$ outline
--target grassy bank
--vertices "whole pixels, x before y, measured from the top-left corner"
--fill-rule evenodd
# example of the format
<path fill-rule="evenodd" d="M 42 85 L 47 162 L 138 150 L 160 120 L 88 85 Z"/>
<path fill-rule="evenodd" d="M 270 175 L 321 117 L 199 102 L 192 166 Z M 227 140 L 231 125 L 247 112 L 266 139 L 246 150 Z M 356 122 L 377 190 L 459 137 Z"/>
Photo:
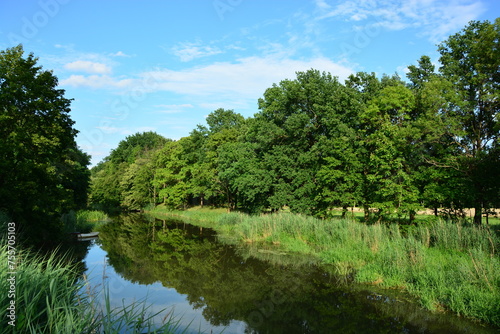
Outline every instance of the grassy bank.
<path fill-rule="evenodd" d="M 219 219 L 223 216 L 228 213 L 227 209 L 223 208 L 199 207 L 195 207 L 185 210 L 172 210 L 161 205 L 148 212 L 147 209 L 145 212 L 160 219 L 165 216 L 168 216 L 176 219 L 188 221 L 192 223 L 196 223 L 197 226 L 215 228 L 218 226 Z"/>
<path fill-rule="evenodd" d="M 100 225 L 110 221 L 111 220 L 105 212 L 96 210 L 80 210 L 75 212 L 73 210 L 68 213 L 64 214 L 61 218 L 65 229 L 67 233 L 74 232 L 80 232 L 85 233 L 89 232 L 93 230 Z"/>
<path fill-rule="evenodd" d="M 471 225 L 451 223 L 434 219 L 416 226 L 406 227 L 403 232 L 401 227 L 395 224 L 377 224 L 369 225 L 350 220 L 322 220 L 305 216 L 285 213 L 254 216 L 238 213 L 213 212 L 205 218 L 191 221 L 197 224 L 201 221 L 203 225 L 215 228 L 221 238 L 233 243 L 256 243 L 275 244 L 281 251 L 308 254 L 333 267 L 337 274 L 352 277 L 356 282 L 406 290 L 420 300 L 423 307 L 433 310 L 447 310 L 500 327 L 500 238 L 488 227 L 479 227 Z M 198 208 L 191 211 L 174 212 L 174 216 L 187 218 L 194 217 L 203 217 L 204 210 Z M 166 213 L 166 210 L 158 210 L 157 214 Z"/>

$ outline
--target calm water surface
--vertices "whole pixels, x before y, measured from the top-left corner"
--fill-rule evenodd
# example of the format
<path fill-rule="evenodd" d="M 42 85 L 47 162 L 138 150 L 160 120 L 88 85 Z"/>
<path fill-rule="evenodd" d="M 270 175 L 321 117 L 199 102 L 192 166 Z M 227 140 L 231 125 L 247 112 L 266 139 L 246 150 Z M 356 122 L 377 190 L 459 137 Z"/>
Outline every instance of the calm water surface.
<path fill-rule="evenodd" d="M 397 292 L 377 290 L 351 283 L 328 273 L 328 268 L 321 268 L 306 257 L 299 257 L 281 253 L 272 249 L 238 248 L 217 242 L 213 231 L 196 227 L 175 220 L 160 220 L 140 215 L 128 215 L 115 220 L 101 228 L 100 238 L 92 243 L 85 258 L 86 274 L 95 289 L 99 290 L 105 280 L 108 284 L 112 305 L 118 307 L 133 301 L 147 299 L 152 312 L 168 309 L 154 319 L 160 323 L 170 311 L 181 324 L 182 329 L 188 328 L 187 333 L 394 333 L 498 333 L 496 329 L 485 328 L 469 321 L 450 315 L 438 315 L 419 309 L 416 304 Z"/>

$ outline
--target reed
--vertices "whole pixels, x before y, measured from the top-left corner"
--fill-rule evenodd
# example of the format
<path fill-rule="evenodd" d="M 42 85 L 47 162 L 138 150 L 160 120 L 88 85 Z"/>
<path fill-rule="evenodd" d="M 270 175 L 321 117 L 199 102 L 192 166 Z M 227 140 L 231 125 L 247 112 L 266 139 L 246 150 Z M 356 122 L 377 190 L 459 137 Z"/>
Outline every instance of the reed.
<path fill-rule="evenodd" d="M 19 250 L 15 254 L 17 266 L 14 271 L 8 267 L 8 249 L 4 239 L 0 248 L 0 281 L 1 291 L 9 291 L 7 278 L 15 277 L 15 296 L 2 293 L 1 298 L 1 305 L 9 305 L 10 301 L 15 301 L 15 326 L 8 325 L 5 332 L 20 333 L 92 333 L 98 326 L 95 309 L 88 298 L 79 294 L 81 286 L 77 279 L 75 271 L 68 264 L 68 259 L 64 257 L 57 257 L 53 255 L 45 257 Z M 6 308 L 1 307 L 0 314 L 3 324 L 7 318 Z"/>
<path fill-rule="evenodd" d="M 434 310 L 447 309 L 461 315 L 481 320 L 500 327 L 500 261 L 498 255 L 500 239 L 490 228 L 460 223 L 453 223 L 439 220 L 403 229 L 398 224 L 378 224 L 368 225 L 352 220 L 342 220 L 338 219 L 324 220 L 306 216 L 285 213 L 251 216 L 238 213 L 223 215 L 219 220 L 217 230 L 222 233 L 229 234 L 235 239 L 249 243 L 266 243 L 278 245 L 281 250 L 313 255 L 319 258 L 323 263 L 332 265 L 337 274 L 351 277 L 357 282 L 405 289 L 418 298 L 423 307 Z"/>
<path fill-rule="evenodd" d="M 117 308 L 111 308 L 109 295 L 106 285 L 104 285 L 104 305 L 98 299 L 87 281 L 81 278 L 76 269 L 69 258 L 55 254 L 44 256 L 23 250 L 15 250 L 16 266 L 14 271 L 9 266 L 9 254 L 6 240 L 0 240 L 0 301 L 0 305 L 9 305 L 11 300 L 15 300 L 15 326 L 8 325 L 7 307 L 0 308 L 0 312 L 2 333 L 55 333 L 59 334 L 80 333 L 180 333 L 179 322 L 172 313 L 165 310 L 155 313 L 151 313 L 151 308 L 145 299 Z M 13 276 L 15 277 L 15 297 L 8 292 L 12 281 L 7 280 Z M 163 323 L 157 324 L 152 320 L 161 313 L 166 313 Z"/>
<path fill-rule="evenodd" d="M 177 210 L 171 209 L 162 205 L 160 205 L 150 210 L 145 210 L 145 214 L 146 213 L 155 217 L 159 219 L 163 219 L 167 216 L 175 219 L 184 220 L 191 222 L 196 222 L 196 225 L 204 227 L 213 227 L 217 222 L 219 218 L 227 214 L 227 209 L 223 208 L 199 207 L 193 207 L 186 210 Z"/>
<path fill-rule="evenodd" d="M 62 215 L 61 219 L 64 225 L 66 232 L 84 232 L 84 233 L 92 231 L 100 225 L 112 221 L 109 217 L 105 212 L 96 210 L 80 210 L 76 212 L 72 210 Z"/>

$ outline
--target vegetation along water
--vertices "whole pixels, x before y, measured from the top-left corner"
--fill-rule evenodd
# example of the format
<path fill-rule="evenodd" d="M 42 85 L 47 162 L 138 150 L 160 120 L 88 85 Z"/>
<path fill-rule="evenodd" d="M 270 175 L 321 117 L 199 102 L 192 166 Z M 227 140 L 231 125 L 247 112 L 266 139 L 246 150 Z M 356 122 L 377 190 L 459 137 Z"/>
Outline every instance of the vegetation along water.
<path fill-rule="evenodd" d="M 113 298 L 115 303 L 124 299 L 129 300 L 138 295 L 149 295 L 151 303 L 174 309 L 177 315 L 186 315 L 181 320 L 181 327 L 186 326 L 195 332 L 199 329 L 206 333 L 279 333 L 383 333 L 387 332 L 410 333 L 493 333 L 497 330 L 453 315 L 427 311 L 423 309 L 406 293 L 396 290 L 388 291 L 374 285 L 358 284 L 343 274 L 339 275 L 334 267 L 321 264 L 321 259 L 271 246 L 246 243 L 235 245 L 221 239 L 221 235 L 210 228 L 194 226 L 184 221 L 161 214 L 155 219 L 149 215 L 128 214 L 114 218 L 113 222 L 102 226 L 100 230 L 101 238 L 91 249 L 87 273 L 97 272 L 95 282 L 102 282 L 101 275 L 103 264 L 95 264 L 105 253 L 107 258 L 105 273 L 113 287 Z"/>
<path fill-rule="evenodd" d="M 82 232 L 114 225 L 98 211 L 106 210 L 112 216 L 124 211 L 147 211 L 189 216 L 197 225 L 214 227 L 222 241 L 231 244 L 254 244 L 264 252 L 300 253 L 349 281 L 385 288 L 398 288 L 416 297 L 422 306 L 436 312 L 447 311 L 492 326 L 500 326 L 499 224 L 500 190 L 500 89 L 499 20 L 473 22 L 438 45 L 440 68 L 430 57 L 423 55 L 416 65 L 409 66 L 406 81 L 398 76 L 361 72 L 349 76 L 343 83 L 333 74 L 314 69 L 296 73 L 296 78 L 283 80 L 264 91 L 255 116 L 246 118 L 232 110 L 220 108 L 207 115 L 206 125 L 200 125 L 180 140 L 171 140 L 151 131 L 127 136 L 103 161 L 89 170 L 90 157 L 76 145 L 77 128 L 70 116 L 71 103 L 52 72 L 42 68 L 33 54 L 25 55 L 22 44 L 0 52 L 0 207 L 2 251 L 2 288 L 9 292 L 3 295 L 2 305 L 2 331 L 48 332 L 106 331 L 104 323 L 120 326 L 121 320 L 148 319 L 147 312 L 139 307 L 111 309 L 109 303 L 100 308 L 79 292 L 87 286 L 74 262 L 79 263 L 88 250 L 85 245 L 71 246 L 72 255 L 63 256 L 72 232 Z M 177 247 L 164 250 L 166 257 L 181 252 L 177 260 L 186 259 L 184 240 Z M 433 216 L 418 214 L 423 209 L 432 210 Z M 140 320 L 135 331 L 144 330 Z M 170 238 L 155 230 L 159 238 Z M 362 211 L 357 217 L 353 208 Z"/>

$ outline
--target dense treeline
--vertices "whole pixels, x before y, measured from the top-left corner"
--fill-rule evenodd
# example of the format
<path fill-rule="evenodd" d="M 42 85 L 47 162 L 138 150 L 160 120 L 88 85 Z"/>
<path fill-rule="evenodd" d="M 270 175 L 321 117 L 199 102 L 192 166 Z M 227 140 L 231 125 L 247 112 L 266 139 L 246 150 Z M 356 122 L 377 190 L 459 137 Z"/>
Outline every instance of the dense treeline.
<path fill-rule="evenodd" d="M 258 102 L 259 112 L 249 119 L 231 110 L 217 109 L 206 118 L 207 127 L 200 125 L 186 137 L 174 142 L 151 132 L 133 135 L 123 140 L 107 159 L 93 169 L 91 199 L 94 204 L 117 205 L 134 211 L 148 205 L 162 204 L 174 208 L 208 204 L 251 212 L 274 211 L 286 207 L 295 212 L 328 217 L 333 207 L 363 207 L 367 218 L 373 208 L 377 218 L 394 215 L 412 218 L 419 208 L 440 208 L 451 213 L 459 213 L 465 208 L 475 208 L 475 222 L 479 224 L 485 210 L 500 206 L 499 86 L 500 82 L 500 18 L 493 22 L 473 22 L 438 46 L 440 66 L 437 72 L 429 57 L 423 55 L 416 65 L 408 66 L 407 83 L 396 75 L 378 77 L 373 73 L 359 73 L 352 75 L 342 84 L 335 76 L 315 70 L 299 72 L 294 80 L 284 80 L 268 89 Z"/>
<path fill-rule="evenodd" d="M 0 52 L 0 212 L 7 215 L 16 225 L 16 231 L 25 237 L 39 242 L 48 241 L 55 241 L 63 229 L 61 215 L 71 210 L 86 207 L 90 174 L 88 167 L 91 157 L 79 149 L 74 139 L 78 131 L 73 127 L 74 122 L 69 115 L 71 100 L 64 97 L 64 90 L 57 88 L 58 80 L 52 73 L 37 66 L 37 59 L 32 53 L 25 57 L 23 49 L 21 45 Z"/>

